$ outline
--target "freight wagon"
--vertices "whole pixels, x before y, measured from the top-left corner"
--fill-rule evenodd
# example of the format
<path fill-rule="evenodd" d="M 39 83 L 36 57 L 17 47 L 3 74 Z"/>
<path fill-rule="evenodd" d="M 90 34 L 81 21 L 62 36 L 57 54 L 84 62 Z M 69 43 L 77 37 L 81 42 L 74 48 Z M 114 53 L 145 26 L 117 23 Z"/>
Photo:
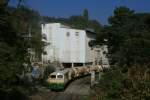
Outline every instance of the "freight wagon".
<path fill-rule="evenodd" d="M 68 68 L 63 70 L 54 72 L 50 74 L 47 80 L 48 85 L 48 89 L 49 88 L 53 90 L 61 90 L 65 89 L 66 86 L 69 82 L 75 78 L 85 75 L 87 75 L 91 73 L 89 72 L 96 71 L 94 72 L 98 72 L 102 71 L 102 67 L 99 65 L 94 65 L 96 66 L 92 66 L 78 67 Z"/>

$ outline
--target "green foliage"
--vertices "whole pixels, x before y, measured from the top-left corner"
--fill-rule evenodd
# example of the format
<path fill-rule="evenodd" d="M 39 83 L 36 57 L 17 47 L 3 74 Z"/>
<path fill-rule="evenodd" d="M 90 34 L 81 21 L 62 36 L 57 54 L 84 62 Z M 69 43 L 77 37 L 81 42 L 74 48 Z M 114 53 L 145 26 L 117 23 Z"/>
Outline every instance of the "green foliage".
<path fill-rule="evenodd" d="M 71 16 L 69 20 L 71 25 L 75 28 L 82 29 L 86 28 L 86 19 L 85 19 L 81 16 Z"/>
<path fill-rule="evenodd" d="M 129 68 L 127 73 L 128 79 L 127 78 L 124 82 L 124 89 L 121 96 L 122 96 L 122 99 L 127 100 L 148 100 L 150 96 L 150 72 L 149 74 L 150 70 L 149 65 L 144 66 L 146 65 L 141 66 L 137 65 L 135 66 L 131 66 L 133 67 Z"/>
<path fill-rule="evenodd" d="M 90 20 L 89 19 L 89 14 L 87 9 L 85 9 L 83 13 L 83 16 L 86 21 Z"/>
<path fill-rule="evenodd" d="M 133 11 L 125 7 L 117 7 L 114 12 L 114 16 L 110 16 L 109 21 L 110 25 L 106 27 L 105 26 L 103 32 L 107 35 L 105 35 L 108 39 L 109 50 L 112 55 L 111 58 L 113 63 L 112 69 L 106 71 L 102 77 L 102 79 L 100 82 L 100 86 L 106 94 L 101 98 L 108 100 L 147 100 L 150 96 L 150 90 L 149 84 L 150 80 L 149 75 L 150 66 L 149 68 L 150 46 L 150 38 L 149 21 L 150 17 L 149 14 L 137 14 Z"/>
<path fill-rule="evenodd" d="M 113 69 L 105 70 L 105 72 L 102 76 L 102 80 L 101 78 L 99 86 L 101 89 L 105 94 L 102 96 L 107 100 L 119 100 L 121 99 L 120 94 L 121 96 L 121 91 L 123 87 L 122 81 L 123 82 L 125 78 L 125 77 L 123 73 L 121 72 L 119 68 L 117 68 Z"/>
<path fill-rule="evenodd" d="M 59 22 L 63 24 L 68 25 L 74 28 L 81 29 L 86 29 L 87 28 L 94 29 L 96 33 L 102 33 L 100 32 L 102 28 L 102 26 L 98 21 L 94 20 L 89 20 L 89 17 L 88 10 L 85 9 L 82 16 L 81 15 L 77 16 L 71 16 L 71 17 L 67 19 L 63 18 L 48 17 L 43 17 L 43 21 L 47 23 L 49 22 L 54 23 L 55 22 Z"/>
<path fill-rule="evenodd" d="M 121 48 L 120 52 L 122 52 L 122 57 L 123 55 L 122 59 L 124 57 L 124 61 L 125 61 L 124 63 L 132 64 L 136 64 L 141 65 L 147 64 L 149 63 L 150 55 L 150 40 L 148 40 L 140 37 L 138 38 L 132 38 L 125 41 L 123 46 L 125 46 Z M 129 56 L 124 56 L 126 55 L 127 55 Z"/>
<path fill-rule="evenodd" d="M 111 47 L 110 52 L 112 52 L 116 57 L 120 57 L 116 59 L 121 59 L 119 63 L 123 63 L 130 64 L 134 65 L 135 61 L 132 60 L 136 60 L 137 56 L 141 59 L 143 59 L 142 55 L 148 59 L 149 57 L 149 40 L 150 36 L 149 35 L 149 30 L 145 27 L 147 27 L 144 21 L 143 22 L 143 17 L 136 14 L 132 11 L 131 12 L 128 8 L 122 7 L 119 8 L 116 8 L 115 12 L 114 10 L 114 16 L 109 18 L 110 26 L 106 29 L 108 34 L 109 35 L 107 35 L 109 39 L 109 46 Z M 142 63 L 147 63 L 146 60 L 142 60 L 142 61 L 136 63 L 144 62 Z M 130 55 L 130 57 L 132 56 L 134 58 L 129 58 Z M 142 54 L 140 57 L 140 53 Z M 126 56 L 127 55 L 129 56 Z M 126 62 L 123 62 L 124 61 Z"/>
<path fill-rule="evenodd" d="M 26 89 L 19 86 L 15 86 L 17 87 L 13 87 L 13 89 L 8 91 L 0 91 L 0 96 L 2 100 L 28 100 L 27 93 L 28 95 L 28 91 L 26 91 Z"/>
<path fill-rule="evenodd" d="M 44 73 L 44 77 L 42 81 L 42 84 L 47 87 L 48 86 L 50 85 L 47 83 L 47 80 L 50 74 L 56 70 L 55 67 L 56 69 L 56 65 L 52 64 L 48 64 L 50 65 L 47 65 L 45 70 Z"/>
<path fill-rule="evenodd" d="M 18 29 L 20 29 L 21 33 L 27 33 L 27 36 L 30 31 L 32 38 L 31 36 L 31 41 L 28 42 L 30 42 L 29 45 L 30 43 L 29 47 L 34 49 L 34 50 L 36 53 L 36 58 L 39 58 L 40 60 L 40 56 L 43 51 L 43 49 L 44 43 L 41 41 L 42 39 L 40 27 L 41 17 L 38 12 L 32 10 L 23 6 L 20 6 L 14 13 L 15 18 L 18 19 L 18 24 L 20 25 L 21 23 L 21 26 L 18 26 Z"/>
<path fill-rule="evenodd" d="M 45 79 L 47 79 L 50 74 L 56 70 L 55 67 L 55 65 L 54 64 L 50 64 L 48 65 L 47 65 L 44 73 L 45 77 L 44 75 Z"/>
<path fill-rule="evenodd" d="M 14 8 L 8 7 L 8 4 L 9 0 L 4 0 L 0 2 L 0 58 L 1 56 L 0 63 L 0 95 L 1 93 L 3 94 L 1 99 L 5 100 L 13 99 L 17 100 L 17 98 L 18 96 L 18 99 L 27 94 L 21 92 L 26 91 L 29 89 L 27 88 L 23 88 L 26 86 L 23 84 L 21 84 L 20 76 L 21 77 L 23 72 L 25 72 L 25 67 L 24 69 L 23 63 L 28 63 L 29 60 L 28 55 L 27 48 L 29 48 L 28 41 L 29 40 L 25 40 L 24 36 L 25 35 L 21 33 L 27 33 L 27 24 L 32 20 L 27 20 L 30 19 L 32 15 L 29 17 L 24 15 L 28 15 L 28 13 L 24 14 L 24 12 L 22 12 L 26 10 L 19 8 Z M 16 96 L 17 93 L 17 97 Z"/>
<path fill-rule="evenodd" d="M 6 10 L 6 6 L 2 9 L 0 10 L 3 12 L 0 12 L 0 45 L 0 57 L 3 59 L 0 59 L 0 89 L 8 89 L 12 88 L 11 86 L 15 85 L 16 81 L 18 81 L 17 79 L 20 74 L 21 76 L 21 74 L 23 70 L 24 69 L 22 65 L 25 61 L 26 53 L 27 55 L 26 49 L 27 49 L 25 45 L 24 46 L 25 42 L 22 37 L 22 36 L 19 35 L 13 25 L 14 25 L 12 21 L 9 19 L 13 19 L 13 16 Z"/>
<path fill-rule="evenodd" d="M 132 11 L 128 8 L 124 7 L 119 7 L 115 9 L 114 12 L 114 16 L 113 16 L 108 19 L 109 23 L 113 26 L 119 26 L 117 27 L 121 26 L 125 25 L 123 24 L 129 23 L 130 18 L 132 21 L 134 20 L 132 20 L 134 11 Z"/>

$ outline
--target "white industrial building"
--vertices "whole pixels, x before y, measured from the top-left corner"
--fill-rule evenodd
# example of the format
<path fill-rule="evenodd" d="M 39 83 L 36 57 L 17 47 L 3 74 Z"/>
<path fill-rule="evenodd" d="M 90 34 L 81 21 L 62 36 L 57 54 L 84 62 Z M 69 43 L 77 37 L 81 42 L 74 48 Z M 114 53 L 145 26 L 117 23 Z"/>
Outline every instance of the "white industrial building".
<path fill-rule="evenodd" d="M 94 48 L 95 53 L 93 54 L 97 55 L 95 57 L 95 64 L 99 64 L 103 66 L 101 67 L 108 68 L 110 67 L 109 62 L 109 60 L 107 56 L 108 54 L 108 46 L 103 44 L 104 45 L 99 46 L 101 45 L 96 45 Z"/>
<path fill-rule="evenodd" d="M 95 39 L 96 35 L 94 32 L 85 30 L 73 29 L 68 26 L 63 25 L 60 23 L 50 23 L 48 24 L 42 24 L 42 30 L 43 42 L 44 40 L 47 44 L 45 47 L 44 52 L 45 50 L 45 54 L 42 55 L 42 58 L 43 62 L 47 63 L 51 62 L 55 62 L 56 61 L 64 65 L 76 66 L 80 65 L 91 64 L 95 61 L 95 58 L 94 49 L 89 46 L 89 43 L 90 41 Z"/>

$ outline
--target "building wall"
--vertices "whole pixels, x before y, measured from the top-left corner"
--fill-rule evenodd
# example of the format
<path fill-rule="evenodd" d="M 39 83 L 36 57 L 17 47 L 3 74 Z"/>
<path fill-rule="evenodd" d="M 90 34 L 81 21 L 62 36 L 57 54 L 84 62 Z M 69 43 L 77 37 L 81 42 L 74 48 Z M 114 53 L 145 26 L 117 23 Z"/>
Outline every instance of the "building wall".
<path fill-rule="evenodd" d="M 85 59 L 86 49 L 85 45 L 86 43 L 86 34 L 84 30 L 70 29 L 69 27 L 61 25 L 62 24 L 56 23 L 54 24 L 50 24 L 42 25 L 42 34 L 45 34 L 47 38 L 46 42 L 47 42 L 51 45 L 49 45 L 45 47 L 45 51 L 47 52 L 47 55 L 43 55 L 43 60 L 45 61 L 50 60 L 51 62 L 56 61 L 58 61 L 64 63 L 85 63 Z"/>
<path fill-rule="evenodd" d="M 60 37 L 59 42 L 60 43 L 59 47 L 60 51 L 59 56 L 60 54 L 59 60 L 60 62 L 71 63 L 69 62 L 74 63 L 84 63 L 85 61 L 85 32 L 81 30 L 71 29 L 62 28 L 59 30 L 61 34 L 61 38 L 60 36 L 57 37 Z"/>
<path fill-rule="evenodd" d="M 107 56 L 108 52 L 108 48 L 107 45 L 103 45 L 102 47 L 101 45 L 101 54 L 102 66 L 106 68 L 109 68 L 110 67 L 109 62 L 109 60 Z"/>

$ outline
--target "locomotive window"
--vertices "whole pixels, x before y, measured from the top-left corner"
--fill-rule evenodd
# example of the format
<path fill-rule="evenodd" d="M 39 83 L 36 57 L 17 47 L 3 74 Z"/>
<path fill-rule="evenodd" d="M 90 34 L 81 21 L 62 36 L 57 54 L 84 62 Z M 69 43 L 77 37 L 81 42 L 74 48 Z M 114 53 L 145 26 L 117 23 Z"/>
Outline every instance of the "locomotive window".
<path fill-rule="evenodd" d="M 56 75 L 51 75 L 51 78 L 56 78 Z"/>
<path fill-rule="evenodd" d="M 63 75 L 57 75 L 57 78 L 63 78 Z"/>

